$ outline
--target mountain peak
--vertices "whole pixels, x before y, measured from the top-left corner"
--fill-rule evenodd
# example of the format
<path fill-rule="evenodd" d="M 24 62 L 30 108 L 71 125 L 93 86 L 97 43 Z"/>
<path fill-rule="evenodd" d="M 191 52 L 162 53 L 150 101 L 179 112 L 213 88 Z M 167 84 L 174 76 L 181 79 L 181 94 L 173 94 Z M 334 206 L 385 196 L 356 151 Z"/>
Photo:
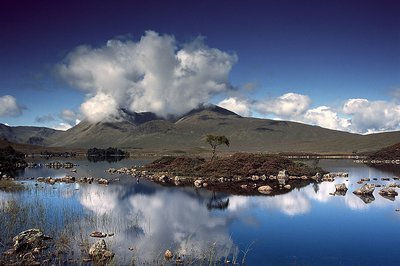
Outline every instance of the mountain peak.
<path fill-rule="evenodd" d="M 199 113 L 204 111 L 208 111 L 219 114 L 220 115 L 233 115 L 239 117 L 240 117 L 239 115 L 233 112 L 223 108 L 216 105 L 210 104 L 203 104 L 198 107 L 190 111 L 181 117 L 181 118 Z"/>

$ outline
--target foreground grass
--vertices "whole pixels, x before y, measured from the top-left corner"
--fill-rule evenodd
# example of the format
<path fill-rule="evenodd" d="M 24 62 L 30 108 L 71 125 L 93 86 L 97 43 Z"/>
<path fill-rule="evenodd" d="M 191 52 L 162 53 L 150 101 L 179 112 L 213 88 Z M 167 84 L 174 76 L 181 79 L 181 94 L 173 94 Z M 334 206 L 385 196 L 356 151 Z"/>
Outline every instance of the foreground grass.
<path fill-rule="evenodd" d="M 26 188 L 23 185 L 17 182 L 10 180 L 0 180 L 0 191 L 9 192 L 15 192 L 22 191 Z"/>
<path fill-rule="evenodd" d="M 174 249 L 170 249 L 174 252 L 174 257 L 169 260 L 164 259 L 165 250 L 161 250 L 151 258 L 142 258 L 140 250 L 117 250 L 122 248 L 112 236 L 106 238 L 108 248 L 117 254 L 112 260 L 102 264 L 97 264 L 90 260 L 89 254 L 89 248 L 97 239 L 89 237 L 90 232 L 98 229 L 107 232 L 112 232 L 119 236 L 125 233 L 125 228 L 121 226 L 123 217 L 115 217 L 110 213 L 97 213 L 84 211 L 78 207 L 73 207 L 63 201 L 56 204 L 51 200 L 61 192 L 46 184 L 41 190 L 27 186 L 22 195 L 18 193 L 3 193 L 6 197 L 0 198 L 0 265 L 6 265 L 14 263 L 18 265 L 33 265 L 38 262 L 42 265 L 223 265 L 242 265 L 245 260 L 244 251 L 242 252 L 235 247 L 231 247 L 230 251 L 223 251 L 219 250 L 217 243 L 210 243 L 209 248 L 202 249 L 194 246 L 184 254 L 175 254 Z M 31 228 L 37 228 L 53 238 L 48 244 L 49 248 L 41 251 L 39 254 L 35 254 L 35 260 L 28 263 L 17 255 L 7 256 L 2 253 L 12 247 L 12 239 L 21 232 Z M 138 221 L 132 220 L 131 228 L 139 227 Z M 44 192 L 47 196 L 43 198 Z"/>

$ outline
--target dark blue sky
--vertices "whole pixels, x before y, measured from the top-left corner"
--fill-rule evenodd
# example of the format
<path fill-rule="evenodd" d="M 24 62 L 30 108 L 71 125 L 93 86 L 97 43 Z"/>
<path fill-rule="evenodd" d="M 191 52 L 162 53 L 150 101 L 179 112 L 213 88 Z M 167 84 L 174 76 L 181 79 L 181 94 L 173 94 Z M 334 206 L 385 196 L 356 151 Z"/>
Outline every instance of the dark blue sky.
<path fill-rule="evenodd" d="M 164 1 L 6 1 L 0 10 L 0 96 L 10 95 L 16 98 L 17 102 L 25 107 L 21 117 L 2 117 L 0 122 L 15 124 L 35 124 L 35 117 L 50 114 L 54 116 L 66 107 L 77 111 L 85 96 L 81 91 L 72 89 L 57 77 L 55 65 L 77 46 L 85 44 L 95 47 L 102 47 L 107 40 L 114 38 L 129 38 L 137 42 L 147 29 L 163 34 L 173 35 L 179 43 L 189 42 L 200 35 L 204 36 L 206 45 L 237 54 L 238 60 L 230 74 L 231 83 L 238 87 L 251 83 L 257 88 L 250 93 L 253 99 L 273 99 L 289 92 L 310 96 L 312 103 L 309 108 L 324 105 L 335 108 L 352 98 L 365 98 L 371 101 L 393 101 L 392 92 L 400 88 L 400 1 L 383 0 L 369 1 Z"/>

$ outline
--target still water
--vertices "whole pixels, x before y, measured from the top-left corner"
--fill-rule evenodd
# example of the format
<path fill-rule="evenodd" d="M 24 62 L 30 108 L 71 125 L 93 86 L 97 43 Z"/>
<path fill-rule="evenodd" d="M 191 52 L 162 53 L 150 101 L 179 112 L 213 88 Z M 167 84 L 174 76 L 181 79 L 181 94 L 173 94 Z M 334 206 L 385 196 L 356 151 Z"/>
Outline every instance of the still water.
<path fill-rule="evenodd" d="M 110 167 L 116 168 L 144 164 L 145 160 L 125 159 L 116 163 L 77 161 L 77 174 L 66 169 L 28 168 L 19 173 L 19 177 L 29 189 L 18 193 L 0 192 L 0 208 L 5 208 L 12 200 L 28 206 L 25 217 L 14 217 L 15 232 L 36 226 L 42 228 L 47 234 L 54 235 L 66 234 L 70 239 L 67 247 L 75 250 L 78 255 L 79 243 L 86 240 L 92 243 L 98 240 L 88 236 L 92 230 L 115 234 L 105 239 L 108 245 L 116 254 L 115 261 L 116 265 L 129 265 L 133 260 L 138 264 L 152 261 L 163 256 L 163 252 L 168 249 L 189 259 L 195 264 L 205 259 L 217 260 L 223 258 L 236 259 L 240 263 L 244 260 L 247 265 L 399 265 L 400 229 L 400 212 L 394 211 L 400 208 L 399 200 L 390 200 L 378 195 L 379 188 L 375 189 L 373 202 L 366 203 L 351 192 L 360 185 L 355 183 L 362 178 L 371 178 L 371 183 L 386 185 L 396 182 L 391 178 L 399 174 L 400 169 L 388 171 L 376 169 L 347 160 L 321 160 L 319 165 L 329 171 L 342 171 L 350 173 L 348 178 L 338 178 L 333 182 L 326 182 L 315 185 L 311 184 L 301 189 L 280 196 L 239 196 L 215 193 L 202 189 L 175 187 L 165 187 L 143 180 L 138 181 L 130 176 L 108 174 L 104 171 Z M 28 179 L 42 176 L 62 177 L 67 174 L 78 177 L 89 176 L 119 179 L 107 186 L 95 184 L 42 184 Z M 335 183 L 346 183 L 349 190 L 345 196 L 331 196 Z M 230 199 L 227 208 L 213 208 L 213 202 L 226 202 Z M 0 242 L 12 238 L 11 233 L 2 232 Z M 381 177 L 390 177 L 392 181 L 382 181 Z"/>

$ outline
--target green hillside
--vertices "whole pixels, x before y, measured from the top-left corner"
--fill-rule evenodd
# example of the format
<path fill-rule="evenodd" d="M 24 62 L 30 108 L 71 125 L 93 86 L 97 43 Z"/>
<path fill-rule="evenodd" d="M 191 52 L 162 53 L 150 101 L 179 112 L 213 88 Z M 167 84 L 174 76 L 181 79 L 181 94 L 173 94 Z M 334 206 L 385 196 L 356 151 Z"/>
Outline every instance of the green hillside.
<path fill-rule="evenodd" d="M 117 122 L 100 122 L 94 124 L 84 121 L 65 132 L 41 128 L 33 128 L 29 134 L 28 129 L 23 130 L 4 126 L 0 127 L 0 134 L 7 135 L 3 132 L 12 131 L 11 136 L 14 142 L 25 143 L 37 136 L 43 138 L 42 145 L 57 147 L 82 148 L 96 147 L 105 148 L 110 146 L 133 150 L 154 151 L 172 151 L 176 150 L 193 151 L 209 150 L 208 146 L 204 140 L 206 134 L 226 135 L 230 140 L 231 144 L 230 149 L 220 148 L 230 152 L 244 151 L 255 152 L 302 152 L 325 153 L 346 153 L 374 151 L 398 142 L 400 138 L 400 132 L 393 132 L 365 135 L 355 134 L 327 129 L 294 122 L 252 118 L 245 118 L 217 106 L 210 106 L 197 109 L 178 119 L 163 119 L 149 113 L 141 114 L 126 113 L 125 118 Z"/>

